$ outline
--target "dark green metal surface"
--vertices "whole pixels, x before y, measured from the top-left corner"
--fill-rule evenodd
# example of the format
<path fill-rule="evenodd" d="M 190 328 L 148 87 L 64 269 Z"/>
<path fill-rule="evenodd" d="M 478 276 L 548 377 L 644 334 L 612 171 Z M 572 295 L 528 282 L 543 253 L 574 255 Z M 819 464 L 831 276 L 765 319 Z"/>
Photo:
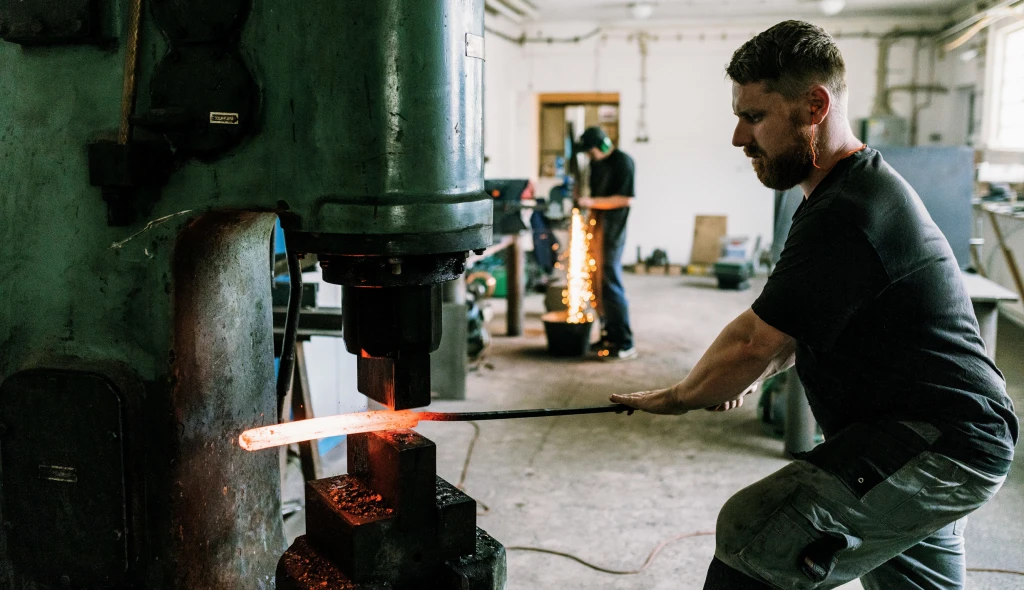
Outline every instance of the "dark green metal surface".
<path fill-rule="evenodd" d="M 482 193 L 482 60 L 466 56 L 465 33 L 482 34 L 483 0 L 322 0 L 303 2 L 256 0 L 241 36 L 241 53 L 261 89 L 259 131 L 223 157 L 211 162 L 186 161 L 135 225 L 117 229 L 106 226 L 106 205 L 88 179 L 87 143 L 115 137 L 119 121 L 124 42 L 114 52 L 87 46 L 25 48 L 0 41 L 0 382 L 20 370 L 84 366 L 103 375 L 125 370 L 132 375 L 120 392 L 140 419 L 126 425 L 129 450 L 141 459 L 124 463 L 141 482 L 128 500 L 129 522 L 138 541 L 128 575 L 134 589 L 245 590 L 273 588 L 274 568 L 285 547 L 279 519 L 279 477 L 276 457 L 242 452 L 233 442 L 242 429 L 275 421 L 269 246 L 276 212 L 290 230 L 327 236 L 400 235 L 419 255 L 443 252 L 438 243 L 470 248 L 489 246 L 490 203 Z M 167 49 L 146 8 L 143 21 L 138 113 L 147 112 L 150 75 Z M 0 543 L 0 587 L 37 588 L 32 572 L 15 572 L 8 552 Z M 115 11 L 121 30 L 127 21 L 125 1 Z M 452 241 L 453 233 L 473 237 Z"/>

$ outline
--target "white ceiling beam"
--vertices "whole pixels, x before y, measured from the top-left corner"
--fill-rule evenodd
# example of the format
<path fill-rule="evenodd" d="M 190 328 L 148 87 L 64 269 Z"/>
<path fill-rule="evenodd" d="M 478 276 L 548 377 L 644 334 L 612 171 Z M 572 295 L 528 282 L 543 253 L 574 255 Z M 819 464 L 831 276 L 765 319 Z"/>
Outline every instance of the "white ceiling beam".
<path fill-rule="evenodd" d="M 528 19 L 536 19 L 539 13 L 538 9 L 526 0 L 496 0 L 505 4 Z"/>
<path fill-rule="evenodd" d="M 1008 10 L 1014 8 L 1019 4 L 1024 5 L 1020 0 L 1005 0 L 996 5 L 980 11 L 973 16 L 943 31 L 938 37 L 940 39 L 948 38 L 967 29 L 988 17 L 995 16 L 1001 11 Z"/>
<path fill-rule="evenodd" d="M 516 24 L 520 24 L 524 19 L 523 15 L 518 13 L 503 3 L 499 0 L 485 0 L 485 7 L 507 18 Z"/>

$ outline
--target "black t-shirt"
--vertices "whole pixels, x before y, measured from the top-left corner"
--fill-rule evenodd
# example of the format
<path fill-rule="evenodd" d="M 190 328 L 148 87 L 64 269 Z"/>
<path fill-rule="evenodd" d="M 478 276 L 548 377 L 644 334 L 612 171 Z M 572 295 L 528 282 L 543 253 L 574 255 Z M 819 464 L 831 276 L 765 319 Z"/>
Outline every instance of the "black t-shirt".
<path fill-rule="evenodd" d="M 635 168 L 633 159 L 619 149 L 616 149 L 603 160 L 593 160 L 590 165 L 590 196 L 597 198 L 617 195 L 631 197 L 635 197 L 634 182 L 634 174 Z M 598 212 L 604 238 L 605 249 L 620 247 L 625 235 L 625 229 L 630 209 L 630 207 Z"/>
<path fill-rule="evenodd" d="M 780 261 L 752 309 L 763 321 L 797 340 L 797 371 L 805 387 L 814 414 L 827 437 L 852 424 L 893 420 L 931 423 L 943 432 L 934 450 L 991 472 L 1006 471 L 1012 459 L 1019 426 L 1001 374 L 986 354 L 975 315 L 952 250 L 913 189 L 874 150 L 866 149 L 839 162 L 796 212 Z"/>

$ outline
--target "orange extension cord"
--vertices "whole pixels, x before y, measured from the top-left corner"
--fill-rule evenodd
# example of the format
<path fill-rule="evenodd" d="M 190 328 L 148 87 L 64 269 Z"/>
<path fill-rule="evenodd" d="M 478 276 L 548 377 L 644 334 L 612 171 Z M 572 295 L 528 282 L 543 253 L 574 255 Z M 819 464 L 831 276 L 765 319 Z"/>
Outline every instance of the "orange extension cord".
<path fill-rule="evenodd" d="M 569 559 L 596 571 L 613 575 L 634 575 L 642 573 L 652 565 L 657 556 L 666 546 L 685 539 L 709 536 L 714 536 L 715 532 L 699 531 L 681 535 L 662 541 L 652 550 L 639 568 L 630 570 L 615 570 L 591 563 L 573 554 L 544 548 L 525 546 L 513 546 L 505 547 L 506 551 L 518 551 L 539 553 L 552 555 Z M 475 422 L 467 422 L 474 428 L 474 434 L 469 444 L 457 488 L 463 490 L 469 467 L 474 450 L 481 433 L 479 425 Z M 990 568 L 967 568 L 968 572 L 994 573 L 1024 576 L 1024 571 Z M 490 508 L 478 501 L 483 509 L 481 515 L 489 513 Z"/>

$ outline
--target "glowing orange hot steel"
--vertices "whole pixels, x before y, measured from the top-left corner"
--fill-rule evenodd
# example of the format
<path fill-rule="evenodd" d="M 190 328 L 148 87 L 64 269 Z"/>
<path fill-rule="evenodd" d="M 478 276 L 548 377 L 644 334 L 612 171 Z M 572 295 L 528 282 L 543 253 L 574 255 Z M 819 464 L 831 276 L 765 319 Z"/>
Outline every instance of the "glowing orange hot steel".
<path fill-rule="evenodd" d="M 582 215 L 578 209 L 574 209 L 572 216 L 567 274 L 567 287 L 563 292 L 563 301 L 568 307 L 566 321 L 571 324 L 591 323 L 595 320 L 592 311 L 592 303 L 595 298 L 592 288 L 592 271 L 596 262 L 590 255 L 589 250 L 590 240 L 592 236 L 585 223 Z"/>
<path fill-rule="evenodd" d="M 239 442 L 242 449 L 252 451 L 299 442 L 333 436 L 375 431 L 413 428 L 421 421 L 416 412 L 407 411 L 373 411 L 310 419 L 267 426 L 247 430 L 240 435 Z"/>

